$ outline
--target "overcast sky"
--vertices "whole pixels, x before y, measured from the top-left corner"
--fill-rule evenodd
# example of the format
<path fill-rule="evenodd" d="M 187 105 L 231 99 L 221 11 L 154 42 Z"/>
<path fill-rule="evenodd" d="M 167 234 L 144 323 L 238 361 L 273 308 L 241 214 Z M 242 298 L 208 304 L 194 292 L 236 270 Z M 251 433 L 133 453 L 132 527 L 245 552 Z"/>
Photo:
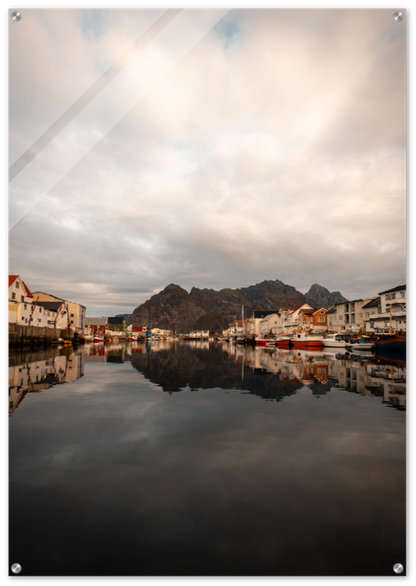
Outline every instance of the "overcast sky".
<path fill-rule="evenodd" d="M 315 281 L 352 299 L 372 295 L 406 281 L 405 157 L 406 153 L 406 20 L 395 22 L 391 9 L 374 10 L 278 10 L 184 11 L 166 16 L 162 10 L 25 10 L 23 20 L 10 24 L 10 164 L 14 177 L 10 184 L 10 220 L 9 273 L 21 275 L 31 290 L 43 290 L 87 306 L 87 315 L 125 314 L 173 281 L 188 290 L 193 286 L 215 288 L 248 286 L 266 279 L 279 279 L 305 293 Z M 43 151 L 36 142 L 66 112 L 64 122 L 48 131 Z"/>

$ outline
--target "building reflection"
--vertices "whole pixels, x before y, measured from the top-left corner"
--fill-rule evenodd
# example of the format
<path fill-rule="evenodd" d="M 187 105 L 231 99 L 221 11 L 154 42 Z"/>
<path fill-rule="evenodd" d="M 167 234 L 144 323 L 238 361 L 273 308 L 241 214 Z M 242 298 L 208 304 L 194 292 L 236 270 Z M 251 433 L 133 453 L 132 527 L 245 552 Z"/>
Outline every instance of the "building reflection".
<path fill-rule="evenodd" d="M 254 348 L 228 343 L 210 343 L 206 341 L 161 341 L 149 343 L 143 342 L 100 344 L 88 344 L 74 352 L 72 348 L 52 349 L 31 353 L 11 355 L 9 364 L 9 414 L 13 414 L 28 392 L 35 393 L 59 384 L 74 381 L 83 376 L 85 364 L 95 363 L 114 364 L 129 363 L 160 389 L 171 394 L 185 390 L 217 389 L 236 390 L 254 395 L 265 400 L 279 401 L 294 394 L 301 388 L 308 389 L 314 397 L 320 398 L 335 389 L 378 398 L 386 405 L 402 410 L 406 409 L 406 360 L 399 357 L 356 356 L 337 350 L 314 351 L 272 348 Z"/>
<path fill-rule="evenodd" d="M 165 391 L 170 393 L 186 390 L 194 390 L 211 388 L 236 389 L 251 393 L 266 399 L 279 400 L 294 393 L 298 389 L 307 387 L 315 397 L 319 398 L 335 389 L 381 398 L 386 405 L 402 409 L 406 408 L 406 361 L 393 357 L 389 359 L 375 357 L 371 354 L 364 356 L 351 355 L 337 349 L 328 349 L 324 351 L 308 350 L 289 350 L 276 348 L 246 347 L 231 343 L 213 344 L 206 342 L 183 343 L 161 342 L 141 349 L 139 356 L 133 352 L 129 357 L 134 367 Z"/>
<path fill-rule="evenodd" d="M 9 415 L 12 415 L 23 400 L 27 393 L 37 393 L 56 385 L 72 382 L 83 376 L 85 355 L 81 351 L 73 352 L 72 349 L 65 348 L 63 349 L 52 349 L 30 353 L 17 353 L 9 355 Z"/>

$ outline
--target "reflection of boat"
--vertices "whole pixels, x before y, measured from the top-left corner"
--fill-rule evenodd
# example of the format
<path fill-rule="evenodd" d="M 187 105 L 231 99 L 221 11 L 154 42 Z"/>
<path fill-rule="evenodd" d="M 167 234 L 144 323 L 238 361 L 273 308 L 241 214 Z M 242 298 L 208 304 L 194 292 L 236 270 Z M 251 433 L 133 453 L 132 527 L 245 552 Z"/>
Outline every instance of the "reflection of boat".
<path fill-rule="evenodd" d="M 322 339 L 323 341 L 323 336 L 315 334 L 308 332 L 298 332 L 293 336 L 292 341 L 294 348 L 305 347 L 314 347 L 318 348 L 323 346 Z"/>
<path fill-rule="evenodd" d="M 346 336 L 341 334 L 328 334 L 322 341 L 323 345 L 326 347 L 345 348 L 347 341 Z"/>

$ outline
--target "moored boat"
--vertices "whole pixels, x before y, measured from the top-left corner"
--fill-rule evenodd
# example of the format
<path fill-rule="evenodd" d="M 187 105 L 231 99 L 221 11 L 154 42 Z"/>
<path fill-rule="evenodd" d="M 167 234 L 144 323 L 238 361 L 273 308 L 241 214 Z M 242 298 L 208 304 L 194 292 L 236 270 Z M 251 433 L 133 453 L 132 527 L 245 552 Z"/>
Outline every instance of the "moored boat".
<path fill-rule="evenodd" d="M 345 335 L 341 334 L 329 334 L 322 339 L 322 343 L 325 347 L 344 348 L 346 347 L 347 343 L 347 338 Z"/>
<path fill-rule="evenodd" d="M 257 346 L 264 346 L 262 347 L 271 346 L 275 346 L 275 340 L 270 338 L 265 338 L 257 337 L 255 340 L 256 347 Z"/>
<path fill-rule="evenodd" d="M 292 341 L 294 348 L 323 348 L 323 336 L 321 335 L 303 331 L 304 332 L 298 332 L 293 336 Z"/>
<path fill-rule="evenodd" d="M 356 339 L 354 343 L 347 344 L 347 347 L 349 351 L 371 351 L 373 348 L 376 340 L 374 338 L 366 336 L 362 336 L 362 337 Z"/>
<path fill-rule="evenodd" d="M 377 353 L 381 351 L 390 352 L 406 352 L 406 336 L 395 334 L 388 335 L 378 336 L 374 343 L 374 348 Z"/>
<path fill-rule="evenodd" d="M 291 335 L 287 334 L 282 334 L 277 336 L 276 341 L 276 346 L 280 348 L 289 348 L 293 346 L 293 341 L 292 343 Z"/>

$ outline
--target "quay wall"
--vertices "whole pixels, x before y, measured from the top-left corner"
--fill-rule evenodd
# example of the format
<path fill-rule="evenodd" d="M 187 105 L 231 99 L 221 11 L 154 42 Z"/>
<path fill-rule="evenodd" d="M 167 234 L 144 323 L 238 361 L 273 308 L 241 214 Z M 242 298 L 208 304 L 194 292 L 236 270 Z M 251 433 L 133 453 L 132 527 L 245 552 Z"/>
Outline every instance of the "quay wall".
<path fill-rule="evenodd" d="M 60 338 L 74 342 L 74 331 L 65 329 L 56 329 L 33 326 L 22 326 L 15 324 L 9 324 L 9 347 L 40 347 L 49 346 Z"/>

